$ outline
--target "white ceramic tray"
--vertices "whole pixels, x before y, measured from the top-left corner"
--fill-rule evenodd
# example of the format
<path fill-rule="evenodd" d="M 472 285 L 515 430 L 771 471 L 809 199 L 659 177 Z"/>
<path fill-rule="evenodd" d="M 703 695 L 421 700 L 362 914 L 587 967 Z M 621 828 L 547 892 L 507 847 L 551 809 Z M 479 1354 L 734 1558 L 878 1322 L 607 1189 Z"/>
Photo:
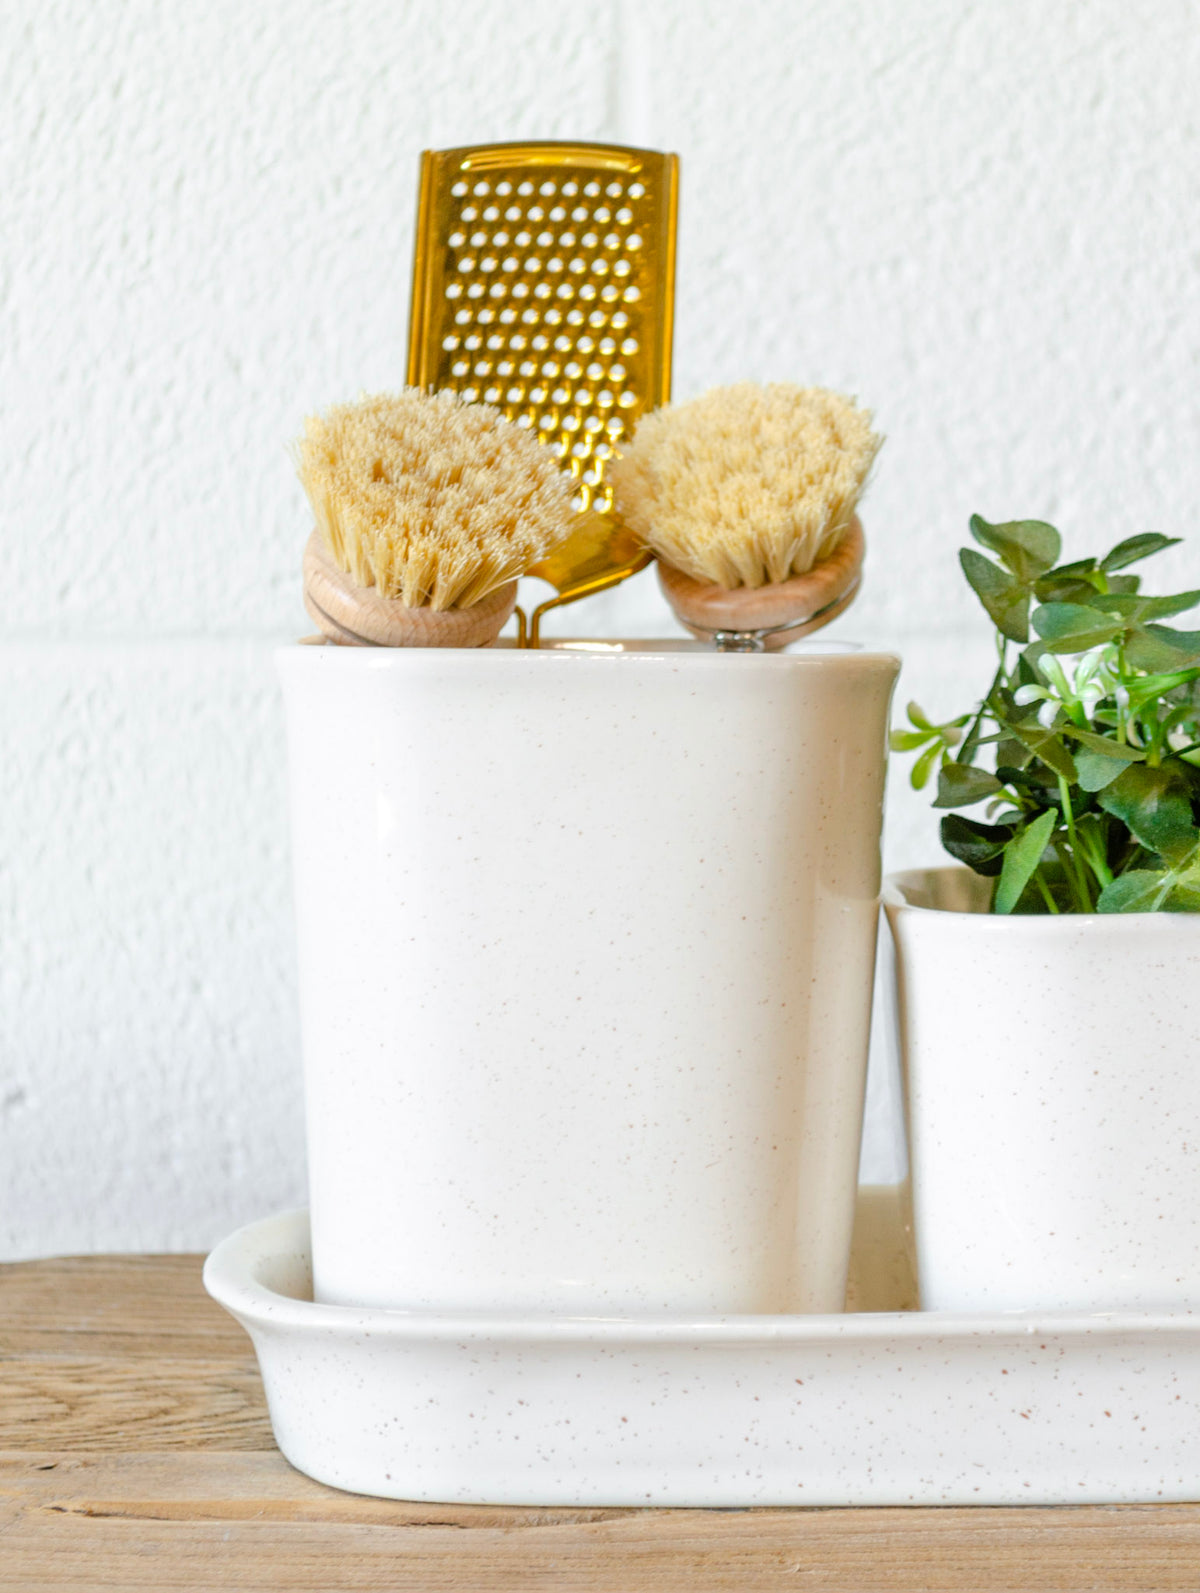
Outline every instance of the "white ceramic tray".
<path fill-rule="evenodd" d="M 1200 1316 L 1138 1313 L 964 1315 L 899 1309 L 804 1317 L 610 1318 L 413 1313 L 312 1304 L 306 1212 L 294 1212 L 245 1227 L 216 1248 L 204 1269 L 208 1291 L 244 1325 L 255 1343 L 277 1441 L 288 1460 L 313 1478 L 350 1491 L 404 1499 L 487 1503 L 692 1506 L 978 1504 L 1168 1501 L 1200 1498 Z M 911 1306 L 911 1276 L 899 1238 L 897 1193 L 863 1191 L 851 1304 Z"/>

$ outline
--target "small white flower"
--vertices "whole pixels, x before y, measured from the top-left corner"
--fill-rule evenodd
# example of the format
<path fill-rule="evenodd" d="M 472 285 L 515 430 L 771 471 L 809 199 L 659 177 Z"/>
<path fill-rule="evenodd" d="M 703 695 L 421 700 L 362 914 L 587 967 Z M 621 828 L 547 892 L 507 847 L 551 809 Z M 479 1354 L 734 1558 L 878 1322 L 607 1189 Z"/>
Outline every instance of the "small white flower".
<path fill-rule="evenodd" d="M 1038 722 L 1046 729 L 1052 728 L 1058 715 L 1059 705 L 1055 700 L 1048 698 L 1039 710 L 1037 716 Z"/>
<path fill-rule="evenodd" d="M 1047 697 L 1046 691 L 1038 685 L 1028 684 L 1018 688 L 1014 694 L 1014 702 L 1019 706 L 1027 706 L 1032 703 Z"/>

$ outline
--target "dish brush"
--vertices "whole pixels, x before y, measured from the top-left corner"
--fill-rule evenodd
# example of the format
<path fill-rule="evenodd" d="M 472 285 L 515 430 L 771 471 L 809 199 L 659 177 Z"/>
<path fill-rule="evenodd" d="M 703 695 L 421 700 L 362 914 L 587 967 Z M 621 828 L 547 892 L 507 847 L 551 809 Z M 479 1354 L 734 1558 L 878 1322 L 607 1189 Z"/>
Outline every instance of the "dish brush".
<path fill-rule="evenodd" d="M 408 389 L 337 406 L 308 420 L 297 448 L 297 468 L 317 521 L 303 558 L 305 608 L 328 640 L 351 645 L 476 647 L 492 643 L 514 610 L 518 578 L 566 539 L 572 527 L 569 480 L 532 434 L 510 424 L 494 406 L 470 403 L 450 391 L 433 394 Z"/>
<path fill-rule="evenodd" d="M 864 552 L 863 532 L 855 510 L 882 440 L 871 428 L 871 416 L 850 400 L 820 388 L 746 383 L 713 390 L 697 399 L 644 416 L 610 473 L 618 511 L 657 556 L 661 588 L 678 619 L 693 635 L 711 639 L 722 650 L 748 651 L 773 650 L 828 623 L 847 607 L 859 590 Z"/>

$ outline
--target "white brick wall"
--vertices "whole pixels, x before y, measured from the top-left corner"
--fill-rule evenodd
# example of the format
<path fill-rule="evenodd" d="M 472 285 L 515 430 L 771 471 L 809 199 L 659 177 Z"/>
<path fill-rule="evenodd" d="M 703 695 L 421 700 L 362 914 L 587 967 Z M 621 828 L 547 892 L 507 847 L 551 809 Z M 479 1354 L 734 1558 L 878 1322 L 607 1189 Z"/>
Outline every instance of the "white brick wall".
<path fill-rule="evenodd" d="M 1200 80 L 1200 8 L 1190 1 L 846 0 L 560 4 L 474 0 L 205 0 L 49 0 L 0 13 L 0 659 L 3 665 L 0 875 L 0 1254 L 206 1245 L 237 1222 L 303 1198 L 280 718 L 269 647 L 306 630 L 295 569 L 307 519 L 285 450 L 308 409 L 402 380 L 416 157 L 421 148 L 526 135 L 642 142 L 683 155 L 676 395 L 735 378 L 789 378 L 844 388 L 873 406 L 889 439 L 864 513 L 872 552 L 867 592 L 839 630 L 905 654 L 903 693 L 949 714 L 973 688 L 988 651 L 953 563 L 969 512 L 1055 518 L 1078 551 L 1141 529 L 1187 532 L 1200 491 L 1200 131 L 1192 110 Z M 651 575 L 562 619 L 574 631 L 663 633 L 666 615 Z M 888 835 L 891 862 L 935 860 L 935 825 L 900 775 Z M 1200 541 L 1161 560 L 1156 575 L 1200 585 Z M 889 1129 L 877 1119 L 868 1158 L 887 1171 Z"/>

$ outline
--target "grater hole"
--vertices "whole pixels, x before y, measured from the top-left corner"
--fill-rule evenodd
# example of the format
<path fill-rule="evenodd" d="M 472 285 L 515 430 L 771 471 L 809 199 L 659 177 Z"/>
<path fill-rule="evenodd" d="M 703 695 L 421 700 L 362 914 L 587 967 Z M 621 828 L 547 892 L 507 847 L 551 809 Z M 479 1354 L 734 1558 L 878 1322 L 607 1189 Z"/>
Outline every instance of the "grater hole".
<path fill-rule="evenodd" d="M 498 207 L 493 205 L 485 208 L 482 213 L 482 219 L 486 222 L 494 222 L 499 219 L 500 213 Z"/>
<path fill-rule="evenodd" d="M 634 182 L 629 186 L 628 193 L 628 198 L 633 199 L 640 199 L 645 193 L 645 189 L 643 184 L 639 182 Z"/>
<path fill-rule="evenodd" d="M 479 181 L 474 185 L 473 192 L 475 196 L 487 196 L 490 192 L 490 185 L 485 181 Z"/>
<path fill-rule="evenodd" d="M 609 183 L 605 191 L 608 196 L 615 199 L 620 197 L 623 191 L 621 184 L 615 181 Z"/>
<path fill-rule="evenodd" d="M 459 298 L 462 293 L 462 285 L 456 282 L 450 282 L 445 289 L 445 298 L 452 300 Z"/>
<path fill-rule="evenodd" d="M 523 299 L 527 297 L 530 290 L 528 284 L 523 282 L 519 282 L 514 284 L 512 291 L 515 298 Z"/>
<path fill-rule="evenodd" d="M 495 318 L 495 312 L 490 308 L 485 306 L 480 309 L 476 317 L 477 321 L 480 325 L 485 325 L 491 323 Z"/>
<path fill-rule="evenodd" d="M 462 396 L 465 401 L 470 402 L 476 402 L 479 396 L 479 392 L 477 388 L 470 386 L 462 390 Z"/>
<path fill-rule="evenodd" d="M 500 400 L 501 393 L 499 388 L 493 386 L 486 389 L 484 395 L 485 402 L 494 404 Z"/>
<path fill-rule="evenodd" d="M 572 220 L 581 223 L 586 221 L 590 214 L 585 206 L 577 206 L 572 210 L 571 215 Z"/>
<path fill-rule="evenodd" d="M 551 378 L 557 377 L 560 373 L 560 366 L 556 361 L 550 360 L 542 364 L 541 371 L 544 376 Z"/>
<path fill-rule="evenodd" d="M 626 378 L 626 368 L 619 364 L 614 364 L 610 370 L 610 376 L 613 381 L 617 383 L 621 382 Z M 491 341 L 489 338 L 489 346 L 491 346 Z"/>
<path fill-rule="evenodd" d="M 587 368 L 587 375 L 590 380 L 599 380 L 604 374 L 603 368 L 600 364 L 593 362 Z"/>
<path fill-rule="evenodd" d="M 528 248 L 532 242 L 532 235 L 527 231 L 522 231 L 517 233 L 514 239 L 515 244 L 520 248 Z"/>
<path fill-rule="evenodd" d="M 639 345 L 636 339 L 631 337 L 625 339 L 621 344 L 620 349 L 621 353 L 627 356 L 635 354 L 638 350 Z"/>
<path fill-rule="evenodd" d="M 496 375 L 503 377 L 510 377 L 514 375 L 515 371 L 515 366 L 511 360 L 503 360 L 496 366 Z"/>
<path fill-rule="evenodd" d="M 495 193 L 500 196 L 506 196 L 511 194 L 513 190 L 513 186 L 511 182 L 507 180 L 503 180 L 496 185 Z"/>
<path fill-rule="evenodd" d="M 486 233 L 482 231 L 477 231 L 470 236 L 470 243 L 472 247 L 477 249 L 485 246 L 488 242 L 488 238 Z"/>
<path fill-rule="evenodd" d="M 506 231 L 500 230 L 495 233 L 491 241 L 496 248 L 504 248 L 510 242 L 510 236 Z"/>
<path fill-rule="evenodd" d="M 540 194 L 547 197 L 552 196 L 557 192 L 556 184 L 551 181 L 545 181 L 540 185 L 539 192 Z"/>
<path fill-rule="evenodd" d="M 588 324 L 595 328 L 599 328 L 605 325 L 607 318 L 603 312 L 598 310 L 593 310 L 588 317 Z"/>
<path fill-rule="evenodd" d="M 461 215 L 462 222 L 470 222 L 476 220 L 478 213 L 475 207 L 471 206 L 462 208 Z"/>
<path fill-rule="evenodd" d="M 602 389 L 597 393 L 596 398 L 597 405 L 603 408 L 607 408 L 611 407 L 614 401 L 614 395 L 607 389 Z"/>
<path fill-rule="evenodd" d="M 576 347 L 579 352 L 584 355 L 590 354 L 595 348 L 594 340 L 590 337 L 585 335 L 577 339 Z"/>
<path fill-rule="evenodd" d="M 457 335 L 451 334 L 443 338 L 442 345 L 443 350 L 452 351 L 458 348 L 460 343 L 460 339 Z"/>
<path fill-rule="evenodd" d="M 486 346 L 492 350 L 498 350 L 504 347 L 505 343 L 505 339 L 502 335 L 493 333 L 486 339 Z M 614 367 L 614 376 L 619 368 Z"/>
<path fill-rule="evenodd" d="M 571 380 L 577 380 L 583 375 L 583 369 L 577 361 L 573 360 L 566 364 L 564 371 L 565 376 Z"/>
<path fill-rule="evenodd" d="M 473 374 L 477 376 L 486 376 L 491 374 L 491 362 L 487 360 L 480 360 L 475 363 L 473 370 Z"/>
<path fill-rule="evenodd" d="M 619 298 L 621 292 L 615 285 L 610 283 L 605 285 L 601 293 L 601 298 L 606 302 L 612 302 Z"/>
<path fill-rule="evenodd" d="M 627 242 L 627 247 L 632 250 L 639 250 L 642 246 L 643 240 L 640 234 L 635 233 L 628 235 Z"/>
<path fill-rule="evenodd" d="M 566 212 L 564 208 L 560 206 L 554 206 L 549 213 L 549 220 L 553 222 L 562 222 L 566 217 Z"/>
<path fill-rule="evenodd" d="M 525 269 L 530 273 L 535 275 L 542 269 L 542 262 L 540 258 L 532 255 L 525 260 Z"/>
<path fill-rule="evenodd" d="M 507 324 L 513 323 L 517 317 L 517 311 L 510 307 L 506 307 L 501 312 L 499 318 L 502 323 Z"/>
<path fill-rule="evenodd" d="M 608 207 L 604 206 L 600 206 L 595 209 L 594 214 L 594 220 L 600 224 L 606 224 L 611 218 L 611 213 Z"/>
<path fill-rule="evenodd" d="M 521 427 L 528 428 L 533 424 L 533 416 L 526 412 L 517 417 L 516 424 Z"/>
<path fill-rule="evenodd" d="M 466 256 L 459 259 L 455 268 L 461 273 L 468 273 L 474 270 L 476 263 L 475 259 L 470 256 Z"/>
<path fill-rule="evenodd" d="M 615 340 L 610 337 L 606 337 L 600 341 L 598 346 L 600 354 L 608 356 L 612 354 L 616 351 L 616 345 Z"/>
<path fill-rule="evenodd" d="M 629 275 L 632 269 L 630 263 L 626 260 L 622 259 L 615 262 L 613 266 L 614 274 L 620 277 L 624 277 Z"/>
<path fill-rule="evenodd" d="M 534 205 L 527 209 L 527 220 L 531 222 L 538 222 L 544 219 L 545 213 L 542 207 Z"/>
<path fill-rule="evenodd" d="M 622 296 L 626 302 L 635 302 L 641 298 L 640 290 L 634 284 L 626 287 Z"/>
<path fill-rule="evenodd" d="M 455 323 L 461 325 L 467 324 L 473 319 L 470 309 L 461 309 L 455 312 Z"/>
<path fill-rule="evenodd" d="M 601 192 L 601 187 L 599 183 L 593 180 L 586 184 L 583 191 L 589 197 L 599 197 Z"/>
<path fill-rule="evenodd" d="M 586 232 L 581 239 L 581 245 L 586 248 L 592 249 L 598 246 L 599 240 L 598 235 L 594 232 Z"/>
<path fill-rule="evenodd" d="M 611 457 L 612 452 L 612 448 L 610 444 L 606 442 L 601 442 L 596 445 L 594 452 L 595 457 L 602 460 Z"/>
<path fill-rule="evenodd" d="M 460 360 L 453 363 L 451 368 L 453 376 L 460 377 L 469 374 L 469 363 L 464 360 Z"/>
<path fill-rule="evenodd" d="M 456 232 L 451 234 L 448 240 L 449 246 L 456 249 L 462 247 L 466 240 L 466 235 L 461 232 Z"/>
<path fill-rule="evenodd" d="M 478 282 L 474 282 L 468 287 L 467 292 L 468 297 L 476 299 L 482 297 L 484 293 L 484 285 Z"/>
<path fill-rule="evenodd" d="M 589 390 L 580 388 L 576 391 L 574 398 L 576 405 L 582 408 L 589 407 L 592 401 L 592 396 Z"/>
<path fill-rule="evenodd" d="M 619 330 L 625 328 L 628 324 L 629 318 L 626 312 L 622 310 L 619 310 L 612 316 L 611 323 L 614 328 Z"/>
<path fill-rule="evenodd" d="M 494 298 L 502 298 L 506 293 L 507 289 L 503 282 L 496 282 L 488 290 L 490 295 Z"/>
<path fill-rule="evenodd" d="M 568 231 L 561 234 L 559 241 L 559 246 L 565 250 L 569 250 L 575 247 L 576 243 L 576 235 L 572 232 Z"/>
<path fill-rule="evenodd" d="M 575 288 L 568 282 L 563 282 L 557 287 L 555 295 L 557 298 L 569 301 L 574 296 Z"/>
<path fill-rule="evenodd" d="M 579 191 L 578 184 L 573 178 L 562 184 L 561 191 L 562 194 L 569 197 L 576 195 Z"/>
<path fill-rule="evenodd" d="M 627 391 L 621 394 L 618 400 L 619 407 L 628 408 L 633 406 L 636 402 L 635 395 Z"/>
<path fill-rule="evenodd" d="M 562 425 L 563 430 L 567 432 L 572 433 L 578 430 L 581 424 L 580 417 L 572 413 L 563 416 Z M 565 452 L 570 445 L 568 440 L 564 440 L 563 451 Z"/>
<path fill-rule="evenodd" d="M 586 430 L 590 433 L 595 433 L 602 429 L 602 422 L 600 418 L 594 415 L 589 415 L 586 419 L 584 423 Z"/>
<path fill-rule="evenodd" d="M 534 192 L 534 186 L 532 182 L 525 180 L 520 183 L 517 189 L 517 193 L 522 196 L 531 196 Z"/>
<path fill-rule="evenodd" d="M 515 272 L 519 267 L 520 261 L 515 257 L 510 256 L 505 259 L 502 264 L 502 269 L 506 272 Z"/>
<path fill-rule="evenodd" d="M 597 295 L 597 290 L 594 284 L 586 283 L 580 287 L 580 298 L 586 301 L 593 301 Z"/>
<path fill-rule="evenodd" d="M 585 318 L 584 313 L 577 308 L 573 308 L 566 316 L 567 323 L 573 326 L 579 326 L 583 324 Z"/>
<path fill-rule="evenodd" d="M 509 403 L 515 404 L 521 402 L 523 395 L 522 389 L 516 386 L 509 388 L 506 396 Z"/>
<path fill-rule="evenodd" d="M 468 192 L 468 185 L 462 181 L 458 181 L 452 186 L 451 191 L 452 195 L 456 197 L 464 197 Z"/>
<path fill-rule="evenodd" d="M 609 262 L 602 258 L 597 258 L 592 264 L 592 274 L 601 276 L 607 275 L 610 269 Z M 616 263 L 616 269 L 619 273 L 621 266 L 625 263 L 620 261 Z"/>
<path fill-rule="evenodd" d="M 482 347 L 482 337 L 477 333 L 472 333 L 465 338 L 464 343 L 464 347 L 468 350 L 476 350 Z"/>
<path fill-rule="evenodd" d="M 616 220 L 621 224 L 626 225 L 632 221 L 633 217 L 633 212 L 627 207 L 622 207 L 616 213 Z"/>
<path fill-rule="evenodd" d="M 604 243 L 606 248 L 614 250 L 618 248 L 621 243 L 621 238 L 617 233 L 610 233 L 605 236 Z"/>

